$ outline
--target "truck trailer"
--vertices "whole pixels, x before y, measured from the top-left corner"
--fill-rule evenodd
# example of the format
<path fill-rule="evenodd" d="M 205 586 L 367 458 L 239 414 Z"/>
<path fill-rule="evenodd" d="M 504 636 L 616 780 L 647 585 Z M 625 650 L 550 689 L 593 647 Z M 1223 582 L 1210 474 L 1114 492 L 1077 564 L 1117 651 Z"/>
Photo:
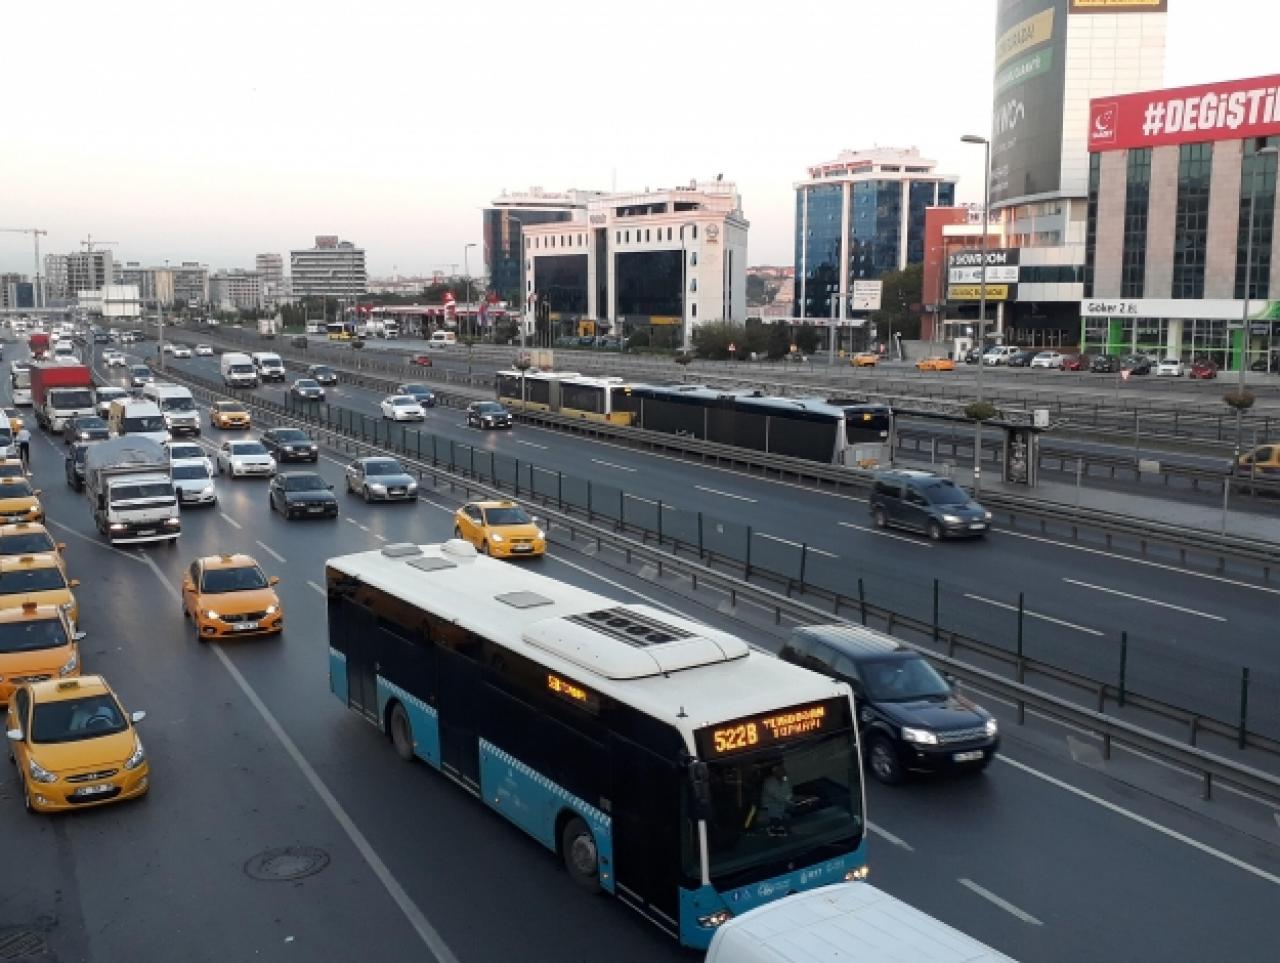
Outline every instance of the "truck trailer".
<path fill-rule="evenodd" d="M 95 414 L 92 373 L 86 365 L 49 362 L 32 364 L 30 371 L 30 386 L 37 423 L 47 431 L 61 433 L 67 421 L 76 416 Z"/>

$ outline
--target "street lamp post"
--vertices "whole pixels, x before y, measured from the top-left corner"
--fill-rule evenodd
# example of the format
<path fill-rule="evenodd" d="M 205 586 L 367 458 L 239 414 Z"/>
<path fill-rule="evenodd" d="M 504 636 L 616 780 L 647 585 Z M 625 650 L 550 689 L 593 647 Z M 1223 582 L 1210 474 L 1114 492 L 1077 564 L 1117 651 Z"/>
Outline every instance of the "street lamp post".
<path fill-rule="evenodd" d="M 990 139 L 976 135 L 968 134 L 961 137 L 963 143 L 982 145 L 984 149 L 983 184 L 983 194 L 984 198 L 980 244 L 980 286 L 979 313 L 977 329 L 978 355 L 978 368 L 975 384 L 976 402 L 983 401 L 983 370 L 985 366 L 985 335 L 987 279 L 987 246 L 989 226 L 990 180 Z M 973 485 L 976 494 L 980 489 L 982 421 L 975 418 L 975 431 Z"/>
<path fill-rule="evenodd" d="M 1248 362 L 1249 325 L 1249 311 L 1251 296 L 1252 243 L 1254 228 L 1256 194 L 1259 169 L 1265 167 L 1265 158 L 1276 156 L 1280 151 L 1276 146 L 1259 147 L 1255 152 L 1253 167 L 1250 176 L 1250 200 L 1247 224 L 1244 281 L 1237 394 L 1242 397 L 1246 390 L 1246 369 Z M 1236 406 L 1237 426 L 1235 445 L 1235 462 L 1238 466 L 1242 445 L 1242 407 Z"/>
<path fill-rule="evenodd" d="M 687 354 L 691 349 L 691 328 L 687 306 L 688 278 L 687 273 L 688 255 L 685 236 L 685 227 L 693 227 L 696 231 L 696 225 L 693 221 L 680 224 L 679 230 L 682 257 L 681 264 L 681 298 L 680 296 L 682 333 L 683 345 L 682 350 Z"/>
<path fill-rule="evenodd" d="M 466 285 L 466 303 L 470 307 L 471 287 L 471 281 L 469 273 L 469 250 L 477 245 L 474 241 L 464 245 L 464 270 Z M 474 339 L 476 323 L 473 317 L 471 324 L 471 334 Z"/>

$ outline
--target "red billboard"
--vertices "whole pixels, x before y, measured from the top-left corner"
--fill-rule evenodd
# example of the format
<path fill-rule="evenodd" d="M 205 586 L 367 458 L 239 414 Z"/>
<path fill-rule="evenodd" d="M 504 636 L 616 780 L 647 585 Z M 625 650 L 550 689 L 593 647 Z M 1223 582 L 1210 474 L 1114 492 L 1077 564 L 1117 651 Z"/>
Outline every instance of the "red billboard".
<path fill-rule="evenodd" d="M 1088 140 L 1090 151 L 1096 151 L 1280 135 L 1280 75 L 1263 77 L 1097 98 L 1091 101 Z"/>

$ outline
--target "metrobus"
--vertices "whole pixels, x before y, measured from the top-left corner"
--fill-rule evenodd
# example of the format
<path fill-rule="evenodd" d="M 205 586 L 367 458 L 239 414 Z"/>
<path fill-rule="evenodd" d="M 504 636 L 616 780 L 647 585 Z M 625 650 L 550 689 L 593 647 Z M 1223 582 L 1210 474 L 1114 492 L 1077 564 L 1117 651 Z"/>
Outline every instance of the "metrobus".
<path fill-rule="evenodd" d="M 521 371 L 513 369 L 498 372 L 496 378 L 498 398 L 503 403 L 528 410 L 559 412 L 561 403 L 561 384 L 567 380 L 582 377 L 578 372 Z"/>
<path fill-rule="evenodd" d="M 865 876 L 865 798 L 849 687 L 753 649 L 739 638 L 654 607 L 620 602 L 483 555 L 455 539 L 442 545 L 397 544 L 327 560 L 330 689 L 344 704 L 382 730 L 401 759 L 426 762 L 559 856 L 572 879 L 584 889 L 610 893 L 685 945 L 703 949 L 727 919 L 789 893 Z M 789 783 L 789 804 L 778 805 L 778 786 Z"/>
<path fill-rule="evenodd" d="M 517 370 L 498 371 L 496 379 L 499 400 L 511 407 L 549 411 L 584 420 L 621 425 L 631 425 L 634 417 L 630 399 L 630 386 L 620 377 L 591 377 L 572 372 L 521 372 Z"/>
<path fill-rule="evenodd" d="M 11 399 L 15 406 L 30 406 L 33 402 L 32 397 L 29 365 L 21 362 L 12 362 L 10 370 Z"/>
<path fill-rule="evenodd" d="M 325 325 L 326 334 L 329 340 L 350 340 L 352 336 L 350 327 L 346 324 L 342 322 L 330 322 Z"/>

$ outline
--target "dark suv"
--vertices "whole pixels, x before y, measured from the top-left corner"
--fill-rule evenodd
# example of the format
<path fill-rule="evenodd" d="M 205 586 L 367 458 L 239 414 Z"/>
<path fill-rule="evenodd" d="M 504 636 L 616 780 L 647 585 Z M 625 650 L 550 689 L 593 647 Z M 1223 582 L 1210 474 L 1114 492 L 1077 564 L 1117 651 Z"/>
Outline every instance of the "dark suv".
<path fill-rule="evenodd" d="M 969 494 L 950 480 L 925 471 L 897 470 L 882 472 L 877 476 L 869 503 L 872 516 L 877 527 L 897 526 L 923 532 L 935 541 L 950 536 L 967 536 L 982 537 L 989 528 L 992 514 L 970 498 Z"/>
<path fill-rule="evenodd" d="M 946 679 L 916 651 L 879 632 L 855 625 L 831 624 L 795 628 L 779 655 L 782 659 L 848 683 L 853 689 L 864 763 L 878 780 L 889 785 L 903 781 L 908 772 L 971 771 L 984 769 L 999 751 L 998 723 L 990 714 L 955 691 Z"/>

